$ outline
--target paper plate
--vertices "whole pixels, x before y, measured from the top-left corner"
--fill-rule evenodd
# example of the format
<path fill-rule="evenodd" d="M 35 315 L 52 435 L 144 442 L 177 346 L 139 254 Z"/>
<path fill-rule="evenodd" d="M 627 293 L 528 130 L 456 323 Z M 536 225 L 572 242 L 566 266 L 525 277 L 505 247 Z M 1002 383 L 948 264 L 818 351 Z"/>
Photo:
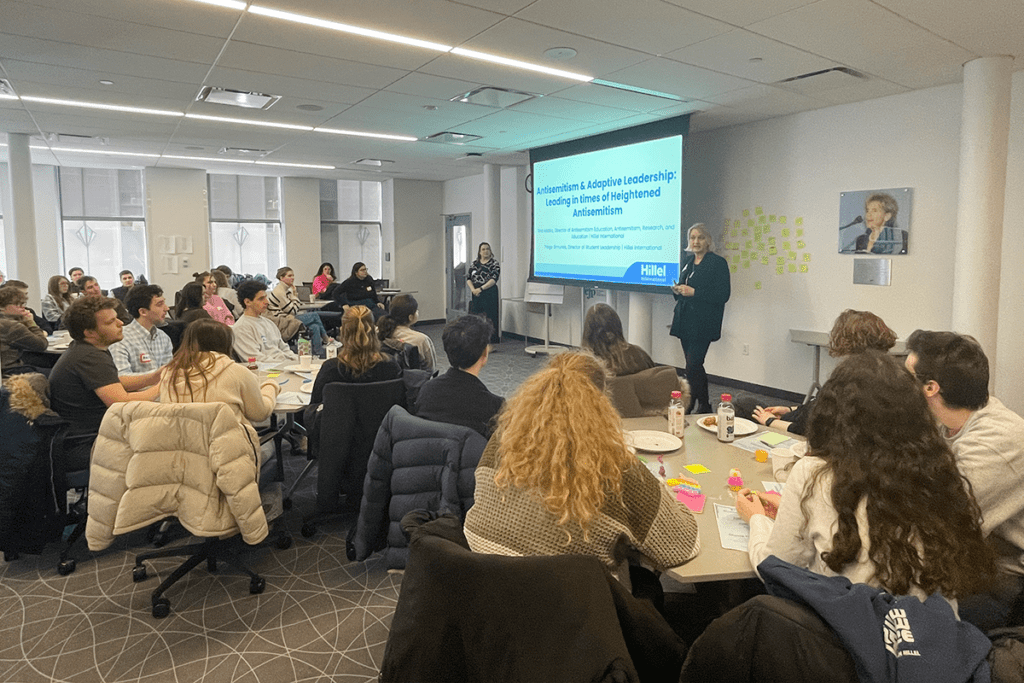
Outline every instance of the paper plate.
<path fill-rule="evenodd" d="M 311 394 L 313 388 L 314 382 L 306 382 L 302 384 L 301 383 L 299 391 L 303 393 Z"/>
<path fill-rule="evenodd" d="M 755 433 L 758 429 L 759 425 L 751 421 L 744 418 L 736 417 L 734 420 L 734 436 L 743 436 Z M 717 416 L 713 415 L 706 417 L 702 417 L 697 420 L 698 425 L 705 430 L 716 434 L 718 433 L 717 424 Z M 706 422 L 710 421 L 715 418 L 709 426 Z"/>
<path fill-rule="evenodd" d="M 308 368 L 304 368 L 299 364 L 295 364 L 284 366 L 284 370 L 298 373 L 299 372 L 313 372 L 318 371 L 321 365 L 322 365 L 322 361 L 313 363 Z"/>
<path fill-rule="evenodd" d="M 666 432 L 650 430 L 635 430 L 627 432 L 628 442 L 635 448 L 642 451 L 656 453 L 667 453 L 675 451 L 682 447 L 683 443 L 679 438 Z"/>

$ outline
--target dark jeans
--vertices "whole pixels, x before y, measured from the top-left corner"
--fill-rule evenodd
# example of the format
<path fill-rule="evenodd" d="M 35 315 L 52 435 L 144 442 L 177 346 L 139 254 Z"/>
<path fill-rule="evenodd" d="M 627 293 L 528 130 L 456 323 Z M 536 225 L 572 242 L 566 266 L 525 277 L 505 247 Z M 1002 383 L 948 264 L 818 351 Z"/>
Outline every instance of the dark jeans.
<path fill-rule="evenodd" d="M 685 374 L 691 390 L 691 401 L 697 408 L 708 408 L 710 404 L 707 373 L 704 368 L 705 358 L 711 342 L 710 340 L 694 339 L 680 339 L 686 363 Z"/>

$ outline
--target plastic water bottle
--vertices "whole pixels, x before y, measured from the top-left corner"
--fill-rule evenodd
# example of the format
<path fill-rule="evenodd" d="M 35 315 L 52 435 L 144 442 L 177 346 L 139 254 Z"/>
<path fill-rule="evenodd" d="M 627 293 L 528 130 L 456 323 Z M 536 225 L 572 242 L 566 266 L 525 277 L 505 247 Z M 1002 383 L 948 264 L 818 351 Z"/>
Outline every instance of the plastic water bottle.
<path fill-rule="evenodd" d="M 669 433 L 682 439 L 684 435 L 685 423 L 685 407 L 682 401 L 682 396 L 681 391 L 672 391 L 668 411 Z"/>
<path fill-rule="evenodd" d="M 256 357 L 249 357 L 247 364 L 247 369 L 258 375 L 259 371 L 259 367 L 256 361 Z"/>
<path fill-rule="evenodd" d="M 734 441 L 734 433 L 735 411 L 732 401 L 732 394 L 722 394 L 720 403 L 717 410 L 717 434 L 719 441 L 728 443 Z"/>

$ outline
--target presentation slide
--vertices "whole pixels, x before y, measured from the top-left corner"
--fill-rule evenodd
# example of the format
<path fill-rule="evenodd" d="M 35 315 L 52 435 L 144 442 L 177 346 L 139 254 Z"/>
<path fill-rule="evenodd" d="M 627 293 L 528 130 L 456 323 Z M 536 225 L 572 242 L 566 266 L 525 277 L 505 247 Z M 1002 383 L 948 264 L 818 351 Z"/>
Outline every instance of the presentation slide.
<path fill-rule="evenodd" d="M 683 135 L 672 136 L 537 162 L 533 165 L 534 209 L 533 276 L 595 283 L 629 288 L 670 286 L 678 277 L 680 251 L 682 186 Z"/>

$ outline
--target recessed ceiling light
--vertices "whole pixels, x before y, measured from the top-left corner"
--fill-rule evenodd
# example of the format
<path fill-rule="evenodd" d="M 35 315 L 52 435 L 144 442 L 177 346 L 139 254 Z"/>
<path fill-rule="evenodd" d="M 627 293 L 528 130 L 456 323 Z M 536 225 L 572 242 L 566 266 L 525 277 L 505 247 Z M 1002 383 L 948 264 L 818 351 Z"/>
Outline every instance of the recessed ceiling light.
<path fill-rule="evenodd" d="M 282 96 L 223 88 L 212 86 L 204 86 L 197 95 L 196 100 L 211 103 L 250 109 L 258 109 L 265 110 L 271 108 Z"/>
<path fill-rule="evenodd" d="M 369 37 L 442 52 L 447 52 L 451 50 L 451 46 L 431 42 L 346 24 L 256 5 L 249 6 L 250 13 L 319 27 L 337 31 Z"/>
<path fill-rule="evenodd" d="M 313 104 L 300 104 L 295 107 L 300 110 L 314 112 L 323 111 L 324 107 L 319 105 Z"/>
<path fill-rule="evenodd" d="M 303 125 L 291 124 L 243 119 L 228 117 L 211 116 L 192 113 L 185 114 L 185 118 L 228 123 L 235 123 L 247 125 L 276 128 L 305 131 L 312 131 L 314 127 Z"/>
<path fill-rule="evenodd" d="M 114 85 L 114 81 L 106 79 L 102 79 L 98 81 L 101 85 L 108 86 Z"/>
<path fill-rule="evenodd" d="M 313 130 L 316 132 L 329 133 L 333 134 L 394 140 L 399 141 L 418 141 L 417 137 L 388 134 L 364 132 L 340 129 L 335 129 L 318 127 Z"/>
<path fill-rule="evenodd" d="M 185 115 L 181 112 L 134 107 L 99 103 L 30 96 L 21 96 L 23 101 L 66 106 L 114 111 L 164 116 L 181 117 Z"/>
<path fill-rule="evenodd" d="M 467 49 L 456 47 L 451 50 L 452 54 L 523 69 L 571 79 L 583 82 L 592 82 L 593 77 L 543 66 L 522 61 Z"/>
<path fill-rule="evenodd" d="M 554 47 L 547 50 L 543 53 L 545 57 L 554 60 L 562 61 L 570 59 L 576 56 L 577 52 L 575 49 L 567 47 Z"/>
<path fill-rule="evenodd" d="M 763 58 L 759 57 L 753 57 L 749 59 L 749 62 L 754 63 L 759 63 L 763 62 Z"/>
<path fill-rule="evenodd" d="M 428 136 L 424 139 L 429 142 L 436 142 L 440 143 L 461 145 L 481 139 L 481 136 L 448 131 L 444 131 L 433 135 Z"/>

